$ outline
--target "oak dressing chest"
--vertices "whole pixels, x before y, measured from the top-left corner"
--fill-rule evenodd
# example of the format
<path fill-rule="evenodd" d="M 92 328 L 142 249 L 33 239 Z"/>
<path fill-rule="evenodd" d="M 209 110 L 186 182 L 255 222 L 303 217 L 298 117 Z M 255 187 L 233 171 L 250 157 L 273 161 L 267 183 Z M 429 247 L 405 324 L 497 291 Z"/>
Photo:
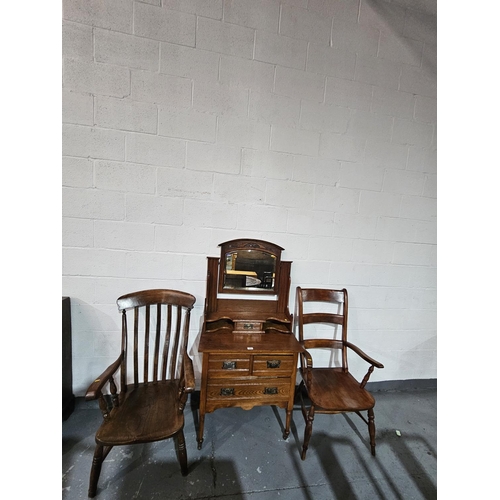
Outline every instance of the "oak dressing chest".
<path fill-rule="evenodd" d="M 292 317 L 288 308 L 291 262 L 281 260 L 282 247 L 269 242 L 252 239 L 236 239 L 221 244 L 221 258 L 208 257 L 207 286 L 203 327 L 198 349 L 203 355 L 203 361 L 200 400 L 200 414 L 198 434 L 198 450 L 202 447 L 205 414 L 221 408 L 238 407 L 248 410 L 258 405 L 274 405 L 286 409 L 286 420 L 283 439 L 289 436 L 293 404 L 298 354 L 302 348 L 291 332 Z"/>

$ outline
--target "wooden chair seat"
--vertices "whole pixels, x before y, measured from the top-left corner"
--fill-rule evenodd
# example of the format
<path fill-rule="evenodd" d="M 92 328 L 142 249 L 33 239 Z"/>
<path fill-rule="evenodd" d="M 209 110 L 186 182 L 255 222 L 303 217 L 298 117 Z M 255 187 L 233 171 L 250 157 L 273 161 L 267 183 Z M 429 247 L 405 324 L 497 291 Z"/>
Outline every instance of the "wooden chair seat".
<path fill-rule="evenodd" d="M 137 388 L 132 385 L 128 385 L 126 399 L 117 407 L 111 411 L 110 419 L 104 421 L 96 434 L 96 441 L 104 445 L 111 446 L 158 441 L 171 437 L 183 428 L 184 422 L 183 414 L 178 408 L 178 387 L 179 381 L 172 381 L 168 380 L 145 385 L 141 383 Z"/>
<path fill-rule="evenodd" d="M 361 411 L 373 408 L 375 404 L 375 400 L 369 392 L 360 386 L 359 382 L 348 372 L 344 372 L 341 368 L 316 368 L 310 371 L 311 379 L 307 387 L 309 397 L 316 407 L 316 412 L 320 414 L 322 410 L 332 412 L 336 412 Z"/>

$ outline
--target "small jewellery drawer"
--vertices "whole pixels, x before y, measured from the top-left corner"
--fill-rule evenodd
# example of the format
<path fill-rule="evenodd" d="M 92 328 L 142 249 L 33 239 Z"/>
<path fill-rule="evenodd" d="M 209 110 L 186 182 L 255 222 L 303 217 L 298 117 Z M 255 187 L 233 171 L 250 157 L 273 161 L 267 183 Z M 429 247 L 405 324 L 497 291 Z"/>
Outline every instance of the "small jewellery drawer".
<path fill-rule="evenodd" d="M 294 358 L 293 356 L 285 355 L 256 355 L 254 358 L 252 374 L 258 376 L 285 376 L 291 374 L 293 370 Z"/>
<path fill-rule="evenodd" d="M 213 382 L 208 382 L 207 393 L 209 399 L 225 400 L 238 399 L 256 399 L 264 402 L 266 399 L 273 400 L 287 399 L 290 393 L 290 380 L 276 379 L 271 378 L 267 379 L 263 378 L 258 380 L 249 381 L 233 380 Z"/>
<path fill-rule="evenodd" d="M 235 356 L 227 355 L 209 355 L 208 374 L 209 378 L 218 377 L 232 377 L 245 376 L 250 374 L 250 356 L 240 355 L 233 355 Z"/>
<path fill-rule="evenodd" d="M 262 322 L 250 321 L 235 321 L 234 331 L 237 332 L 261 332 L 262 330 Z"/>

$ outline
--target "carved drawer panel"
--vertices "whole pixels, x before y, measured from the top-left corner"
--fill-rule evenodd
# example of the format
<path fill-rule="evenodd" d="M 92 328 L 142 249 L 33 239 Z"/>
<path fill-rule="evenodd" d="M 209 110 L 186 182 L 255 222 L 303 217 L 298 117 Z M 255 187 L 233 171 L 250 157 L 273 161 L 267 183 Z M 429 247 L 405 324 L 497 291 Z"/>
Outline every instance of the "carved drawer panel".
<path fill-rule="evenodd" d="M 262 322 L 252 321 L 235 321 L 234 332 L 240 333 L 243 332 L 262 332 Z"/>
<path fill-rule="evenodd" d="M 247 356 L 236 354 L 234 355 L 210 355 L 208 370 L 209 370 L 208 375 L 209 379 L 214 378 L 232 378 L 242 376 L 246 376 L 250 374 L 250 355 Z"/>
<path fill-rule="evenodd" d="M 254 358 L 252 374 L 258 376 L 288 376 L 293 372 L 294 366 L 294 357 L 289 355 L 256 355 Z"/>
<path fill-rule="evenodd" d="M 269 379 L 261 378 L 263 379 L 245 381 L 237 380 L 214 382 L 208 382 L 207 393 L 209 399 L 214 400 L 225 401 L 247 399 L 254 399 L 260 401 L 260 404 L 266 404 L 265 401 L 269 399 L 271 405 L 274 400 L 287 400 L 290 393 L 290 384 L 289 380 L 285 380 L 269 378 Z"/>

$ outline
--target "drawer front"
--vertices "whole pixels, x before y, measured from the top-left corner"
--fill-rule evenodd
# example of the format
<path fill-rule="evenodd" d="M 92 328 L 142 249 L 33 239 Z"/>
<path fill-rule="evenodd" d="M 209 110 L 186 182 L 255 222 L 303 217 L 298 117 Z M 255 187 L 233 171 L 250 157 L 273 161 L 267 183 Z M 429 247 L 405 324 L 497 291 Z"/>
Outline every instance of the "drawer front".
<path fill-rule="evenodd" d="M 250 374 L 250 356 L 240 355 L 210 355 L 209 359 L 208 374 L 208 378 L 232 378 L 240 376 L 246 376 Z"/>
<path fill-rule="evenodd" d="M 256 355 L 254 358 L 253 369 L 252 374 L 258 376 L 288 376 L 293 372 L 294 366 L 294 355 Z"/>
<path fill-rule="evenodd" d="M 264 403 L 268 400 L 271 405 L 273 400 L 287 400 L 290 394 L 290 380 L 275 379 L 271 378 L 267 379 L 263 379 L 247 381 L 235 380 L 230 380 L 222 382 L 208 383 L 207 391 L 207 395 L 210 400 L 228 401 L 235 400 L 255 400 Z"/>
<path fill-rule="evenodd" d="M 262 322 L 252 321 L 235 321 L 235 325 L 234 330 L 236 332 L 262 332 Z"/>

